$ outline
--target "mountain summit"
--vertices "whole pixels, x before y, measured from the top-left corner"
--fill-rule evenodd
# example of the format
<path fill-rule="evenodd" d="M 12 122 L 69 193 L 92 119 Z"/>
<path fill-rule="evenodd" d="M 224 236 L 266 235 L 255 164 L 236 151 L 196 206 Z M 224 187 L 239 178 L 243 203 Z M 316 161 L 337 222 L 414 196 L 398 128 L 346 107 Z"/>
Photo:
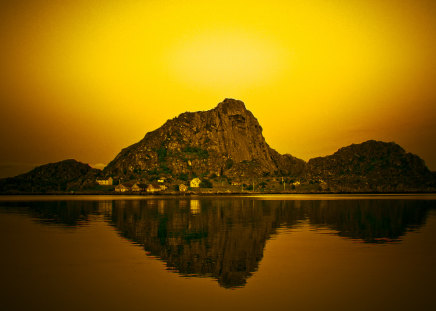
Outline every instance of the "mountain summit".
<path fill-rule="evenodd" d="M 157 130 L 147 133 L 141 141 L 121 151 L 111 163 L 104 169 L 106 174 L 129 179 L 145 177 L 150 175 L 169 174 L 176 177 L 180 175 L 191 176 L 224 175 L 235 178 L 246 178 L 269 175 L 300 175 L 304 168 L 305 162 L 289 155 L 281 155 L 267 144 L 262 134 L 262 127 L 252 113 L 247 110 L 243 101 L 227 98 L 213 109 L 208 111 L 182 113 L 177 117 L 168 121 Z"/>

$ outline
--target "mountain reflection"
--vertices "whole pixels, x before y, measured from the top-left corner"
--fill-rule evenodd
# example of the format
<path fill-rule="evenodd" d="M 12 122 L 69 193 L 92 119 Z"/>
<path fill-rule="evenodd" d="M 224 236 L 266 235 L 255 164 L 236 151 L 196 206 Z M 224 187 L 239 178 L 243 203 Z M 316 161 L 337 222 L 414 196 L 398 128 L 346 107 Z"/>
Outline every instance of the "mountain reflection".
<path fill-rule="evenodd" d="M 119 202 L 115 202 L 112 217 L 113 224 L 121 233 L 125 237 L 143 246 L 150 255 L 160 258 L 166 262 L 168 268 L 187 276 L 209 276 L 217 279 L 220 285 L 224 287 L 234 287 L 243 286 L 252 272 L 256 271 L 259 262 L 262 258 L 266 241 L 279 225 L 281 217 L 276 214 L 276 209 L 272 208 L 268 204 L 257 206 L 259 202 L 240 200 L 230 200 L 226 201 L 218 200 L 161 200 L 142 202 L 147 208 L 138 204 L 127 206 Z M 299 212 L 293 209 L 286 215 L 297 220 L 298 216 L 292 217 L 292 212 Z"/>
<path fill-rule="evenodd" d="M 0 202 L 0 212 L 24 214 L 27 215 L 41 223 L 49 225 L 55 225 L 72 228 L 86 225 L 89 221 L 91 215 L 110 215 L 112 211 L 112 201 L 62 201 L 51 200 L 49 201 L 18 201 Z"/>
<path fill-rule="evenodd" d="M 76 227 L 88 223 L 91 215 L 102 215 L 124 237 L 134 243 L 142 246 L 148 255 L 155 257 L 165 262 L 168 268 L 184 276 L 213 277 L 222 287 L 231 288 L 244 286 L 248 277 L 257 270 L 267 240 L 276 233 L 278 228 L 294 228 L 303 223 L 308 224 L 313 230 L 328 229 L 339 236 L 369 243 L 388 243 L 399 241 L 407 232 L 420 228 L 425 222 L 429 210 L 435 207 L 435 201 L 417 200 L 357 200 L 297 201 L 293 200 L 275 201 L 232 198 L 234 199 L 201 199 L 195 200 L 185 199 L 92 201 L 0 202 L 0 211 L 23 213 L 45 224 L 55 224 L 67 227 Z"/>
<path fill-rule="evenodd" d="M 336 231 L 339 236 L 360 240 L 369 243 L 383 243 L 396 241 L 409 230 L 413 230 L 423 225 L 431 202 L 423 201 L 389 200 L 316 201 L 280 201 L 236 200 L 156 200 L 129 202 L 115 200 L 112 215 L 112 223 L 124 237 L 144 247 L 148 254 L 165 261 L 168 268 L 186 276 L 207 276 L 215 278 L 221 286 L 229 288 L 243 286 L 250 275 L 255 272 L 262 257 L 266 241 L 281 227 L 291 228 L 303 221 L 307 221 L 314 228 L 328 228 Z"/>
<path fill-rule="evenodd" d="M 430 201 L 386 200 L 357 200 L 355 201 L 319 201 L 306 204 L 305 214 L 311 225 L 315 228 L 327 228 L 337 231 L 337 235 L 348 238 L 359 240 L 368 243 L 383 243 L 399 241 L 401 237 L 408 231 L 414 231 L 424 224 L 426 219 L 428 210 L 434 203 Z"/>

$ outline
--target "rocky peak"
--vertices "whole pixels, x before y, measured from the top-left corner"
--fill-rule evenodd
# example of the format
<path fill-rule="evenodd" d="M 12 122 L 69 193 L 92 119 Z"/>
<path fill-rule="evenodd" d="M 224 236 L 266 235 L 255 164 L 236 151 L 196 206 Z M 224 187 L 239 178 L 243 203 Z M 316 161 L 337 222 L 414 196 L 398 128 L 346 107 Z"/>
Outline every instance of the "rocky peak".
<path fill-rule="evenodd" d="M 219 103 L 215 109 L 216 110 L 224 114 L 232 115 L 237 114 L 244 114 L 248 112 L 243 101 L 230 98 L 226 98 L 220 103 Z"/>
<path fill-rule="evenodd" d="M 246 109 L 245 104 L 239 100 L 226 98 L 214 108 L 208 111 L 186 112 L 167 122 L 157 130 L 147 133 L 143 140 L 125 149 L 109 164 L 105 170 L 108 174 L 125 178 L 146 178 L 151 172 L 161 174 L 165 172 L 173 176 L 185 175 L 194 176 L 205 176 L 213 174 L 239 177 L 258 176 L 266 173 L 275 174 L 281 174 L 285 171 L 289 173 L 289 157 L 284 158 L 274 150 L 269 147 L 262 134 L 262 129 L 258 121 L 250 111 Z"/>

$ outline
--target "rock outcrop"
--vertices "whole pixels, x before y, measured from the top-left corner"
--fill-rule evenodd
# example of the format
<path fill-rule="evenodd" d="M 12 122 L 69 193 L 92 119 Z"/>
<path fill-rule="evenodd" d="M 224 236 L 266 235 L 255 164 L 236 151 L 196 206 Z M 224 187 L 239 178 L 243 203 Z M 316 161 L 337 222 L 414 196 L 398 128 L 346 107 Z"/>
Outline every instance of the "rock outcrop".
<path fill-rule="evenodd" d="M 225 175 L 234 178 L 248 178 L 256 176 L 273 175 L 299 175 L 303 171 L 305 162 L 289 155 L 282 156 L 267 144 L 262 134 L 262 128 L 251 112 L 246 109 L 242 101 L 231 99 L 226 99 L 215 108 L 209 111 L 191 112 L 184 113 L 173 119 L 168 121 L 161 127 L 154 131 L 147 133 L 141 141 L 121 151 L 116 157 L 105 169 L 105 174 L 120 177 L 124 179 L 145 178 L 151 175 L 168 174 L 173 176 L 186 175 L 192 176 Z"/>

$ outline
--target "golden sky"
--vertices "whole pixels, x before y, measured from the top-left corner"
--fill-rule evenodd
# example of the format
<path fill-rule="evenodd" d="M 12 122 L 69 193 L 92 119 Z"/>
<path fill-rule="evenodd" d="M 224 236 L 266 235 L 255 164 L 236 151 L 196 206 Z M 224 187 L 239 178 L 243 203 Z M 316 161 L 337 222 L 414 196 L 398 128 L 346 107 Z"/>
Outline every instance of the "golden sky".
<path fill-rule="evenodd" d="M 432 170 L 436 169 L 436 0 L 377 0 L 225 1 L 162 1 L 30 0 L 0 2 L 0 101 L 1 105 L 0 126 L 1 151 L 0 158 L 0 177 L 21 173 L 36 165 L 72 158 L 92 165 L 109 163 L 122 148 L 140 140 L 149 131 L 156 129 L 168 119 L 186 111 L 210 110 L 226 97 L 243 100 L 262 125 L 267 142 L 280 153 L 289 153 L 303 159 L 330 154 L 343 146 L 372 139 L 397 142 L 408 151 L 420 155 Z"/>

